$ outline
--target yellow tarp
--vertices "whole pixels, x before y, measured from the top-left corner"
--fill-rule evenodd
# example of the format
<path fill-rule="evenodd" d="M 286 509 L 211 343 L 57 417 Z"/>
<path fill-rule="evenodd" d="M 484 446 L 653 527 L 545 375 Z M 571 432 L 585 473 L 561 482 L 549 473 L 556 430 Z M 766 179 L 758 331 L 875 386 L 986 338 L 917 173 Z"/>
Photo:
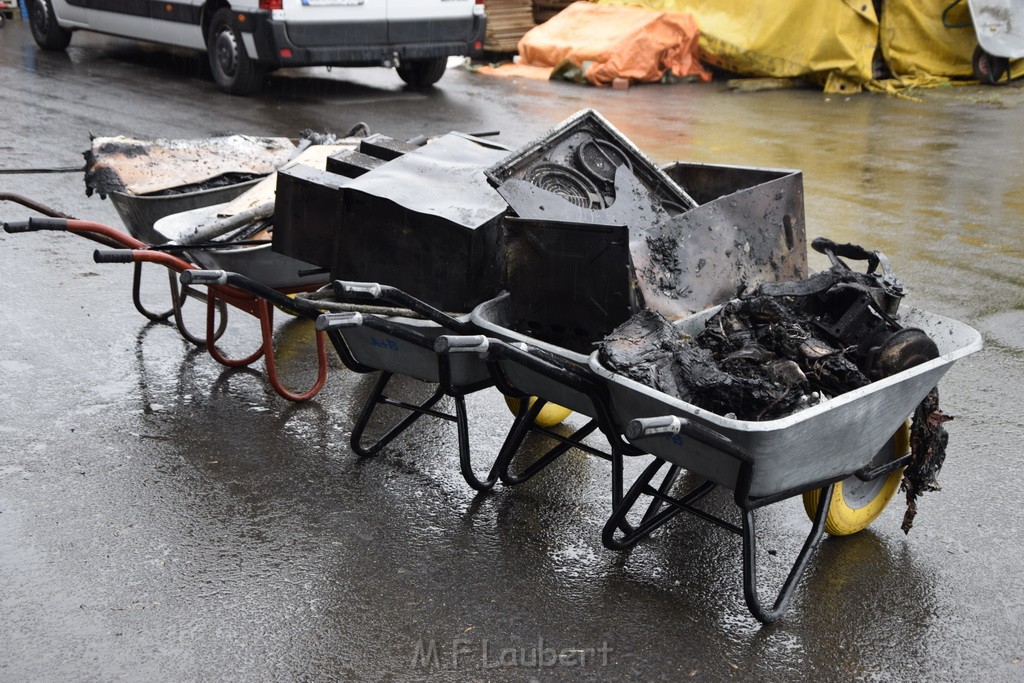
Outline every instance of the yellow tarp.
<path fill-rule="evenodd" d="M 520 63 L 530 66 L 556 68 L 568 62 L 581 68 L 587 81 L 596 85 L 608 85 L 619 77 L 634 82 L 658 82 L 667 71 L 677 78 L 693 77 L 707 81 L 712 77 L 697 60 L 699 31 L 693 17 L 688 14 L 668 11 L 655 12 L 637 7 L 595 5 L 588 2 L 576 2 L 548 21 L 536 27 L 523 36 L 518 45 Z"/>
<path fill-rule="evenodd" d="M 977 43 L 973 28 L 950 29 L 944 26 L 941 17 L 943 10 L 950 4 L 950 0 L 901 0 L 888 3 L 883 13 L 880 34 L 880 42 L 885 59 L 894 75 L 925 75 L 972 78 L 971 57 Z M 948 19 L 954 23 L 970 23 L 970 15 L 966 2 L 962 2 L 950 12 Z"/>
<path fill-rule="evenodd" d="M 600 5 L 642 5 L 656 9 L 689 13 L 693 15 L 700 30 L 701 57 L 705 62 L 734 72 L 765 77 L 808 77 L 823 84 L 834 73 L 854 83 L 864 83 L 872 78 L 872 59 L 877 44 L 878 24 L 871 0 L 849 2 L 838 0 L 599 0 Z"/>
<path fill-rule="evenodd" d="M 947 84 L 949 78 L 972 78 L 971 56 L 978 42 L 973 27 L 949 28 L 943 24 L 942 13 L 952 0 L 885 0 L 880 25 L 870 0 L 597 0 L 600 5 L 634 5 L 693 14 L 701 33 L 700 44 L 702 60 L 733 72 L 762 77 L 806 77 L 826 85 L 826 90 L 847 90 L 867 86 L 876 91 Z M 872 58 L 879 47 L 894 78 L 883 82 L 873 81 Z M 970 23 L 970 15 L 965 1 L 949 12 L 949 23 Z M 1024 74 L 1024 59 L 1013 63 L 1012 74 Z"/>

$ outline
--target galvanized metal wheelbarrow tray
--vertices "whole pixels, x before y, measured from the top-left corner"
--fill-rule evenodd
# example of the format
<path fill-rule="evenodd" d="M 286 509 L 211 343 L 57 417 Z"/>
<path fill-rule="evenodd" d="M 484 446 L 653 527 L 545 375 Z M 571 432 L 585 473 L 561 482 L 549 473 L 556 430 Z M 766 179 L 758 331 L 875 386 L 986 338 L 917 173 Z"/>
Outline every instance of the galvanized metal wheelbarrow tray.
<path fill-rule="evenodd" d="M 638 418 L 677 416 L 709 429 L 750 455 L 753 460 L 746 494 L 755 499 L 795 493 L 846 477 L 866 464 L 957 360 L 982 348 L 981 334 L 961 322 L 905 306 L 899 313 L 902 326 L 920 328 L 938 344 L 940 357 L 779 419 L 764 421 L 744 421 L 721 416 L 677 399 L 606 369 L 594 353 L 588 361 L 592 371 L 608 383 L 615 420 L 624 427 Z M 699 443 L 643 435 L 629 440 L 643 450 L 729 488 L 737 490 L 742 462 L 719 450 Z M 703 329 L 705 321 L 718 311 L 717 307 L 683 320 L 676 325 L 680 331 L 693 337 Z"/>
<path fill-rule="evenodd" d="M 893 472 L 910 460 L 908 455 L 878 467 L 871 460 L 956 361 L 982 348 L 981 334 L 961 322 L 904 306 L 899 317 L 902 326 L 920 328 L 938 345 L 939 357 L 781 419 L 759 422 L 731 419 L 707 411 L 607 370 L 594 352 L 589 359 L 590 369 L 607 383 L 613 417 L 633 446 L 658 458 L 627 492 L 621 506 L 611 517 L 602 534 L 607 546 L 627 548 L 683 511 L 693 513 L 743 537 L 744 596 L 753 615 L 766 624 L 780 619 L 806 566 L 808 558 L 821 540 L 835 482 L 854 476 L 875 479 Z M 815 489 L 822 489 L 810 531 L 771 609 L 763 606 L 757 589 L 754 509 Z M 706 513 L 693 504 L 719 485 L 732 490 L 742 516 L 741 526 Z M 668 481 L 682 468 L 707 479 L 683 496 L 670 496 L 666 487 L 653 488 L 650 483 L 664 465 L 669 466 Z M 644 495 L 660 500 L 666 508 L 643 522 L 633 533 L 618 534 L 617 524 Z M 708 310 L 677 323 L 680 330 L 695 336 L 717 309 Z"/>
<path fill-rule="evenodd" d="M 526 482 L 571 449 L 576 449 L 610 462 L 612 467 L 610 489 L 612 510 L 618 507 L 625 493 L 624 461 L 627 456 L 643 454 L 622 438 L 622 432 L 614 426 L 606 388 L 587 367 L 588 356 L 529 336 L 514 330 L 509 295 L 505 293 L 479 305 L 470 313 L 470 323 L 482 334 L 460 337 L 439 337 L 435 348 L 449 354 L 479 354 L 490 371 L 495 385 L 505 396 L 519 401 L 515 419 L 493 465 L 498 478 L 507 487 Z M 543 426 L 537 418 L 549 402 L 590 418 L 587 422 L 570 433 Z M 517 472 L 512 470 L 517 456 L 523 451 L 526 438 L 532 433 L 543 435 L 554 441 L 555 445 L 535 458 L 529 465 Z M 606 446 L 599 448 L 586 443 L 586 438 L 598 430 L 604 438 Z M 624 519 L 617 524 L 624 531 L 632 531 L 632 525 Z M 644 517 L 652 515 L 661 505 L 655 501 Z"/>
<path fill-rule="evenodd" d="M 979 44 L 990 55 L 1012 59 L 1024 58 L 1024 6 L 1017 0 L 967 0 L 971 16 Z"/>

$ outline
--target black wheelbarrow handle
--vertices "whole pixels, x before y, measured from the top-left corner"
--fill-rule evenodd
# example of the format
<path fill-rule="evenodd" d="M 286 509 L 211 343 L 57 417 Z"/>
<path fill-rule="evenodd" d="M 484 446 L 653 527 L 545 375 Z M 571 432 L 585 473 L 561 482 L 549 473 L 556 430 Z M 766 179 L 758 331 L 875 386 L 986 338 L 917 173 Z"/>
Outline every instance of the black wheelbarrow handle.
<path fill-rule="evenodd" d="M 353 328 L 362 326 L 377 330 L 401 340 L 428 349 L 435 349 L 432 341 L 423 335 L 408 328 L 375 315 L 358 312 L 343 312 L 339 313 L 321 313 L 316 319 L 316 330 L 330 332 L 348 328 Z"/>
<path fill-rule="evenodd" d="M 589 396 L 594 395 L 598 387 L 596 380 L 574 367 L 562 365 L 554 356 L 541 357 L 536 350 L 532 350 L 482 335 L 441 335 L 434 342 L 434 350 L 441 353 L 477 352 L 486 363 L 504 359 L 512 361 L 526 368 Z"/>
<path fill-rule="evenodd" d="M 377 283 L 336 280 L 331 285 L 336 295 L 340 298 L 350 297 L 354 295 L 361 295 L 376 299 L 380 299 L 409 309 L 429 320 L 462 335 L 470 334 L 476 330 L 472 325 L 459 320 L 427 303 L 397 288 Z"/>
<path fill-rule="evenodd" d="M 40 231 L 46 230 L 59 231 L 63 231 L 67 230 L 67 219 L 46 217 L 44 218 L 34 217 L 24 221 L 4 222 L 3 227 L 4 231 L 10 234 Z"/>
<path fill-rule="evenodd" d="M 727 437 L 703 425 L 694 422 L 686 418 L 674 415 L 632 419 L 626 426 L 625 435 L 630 441 L 660 435 L 677 435 L 682 434 L 694 439 L 699 442 L 723 452 L 742 463 L 753 463 L 753 458 L 746 450 Z"/>
<path fill-rule="evenodd" d="M 315 321 L 321 312 L 312 304 L 302 299 L 289 297 L 274 289 L 240 274 L 228 271 L 214 270 L 191 269 L 182 271 L 179 276 L 180 282 L 184 285 L 228 285 L 265 299 L 274 305 L 297 315 Z"/>
<path fill-rule="evenodd" d="M 133 250 L 129 249 L 96 249 L 93 254 L 94 263 L 131 263 L 135 261 L 134 257 Z"/>

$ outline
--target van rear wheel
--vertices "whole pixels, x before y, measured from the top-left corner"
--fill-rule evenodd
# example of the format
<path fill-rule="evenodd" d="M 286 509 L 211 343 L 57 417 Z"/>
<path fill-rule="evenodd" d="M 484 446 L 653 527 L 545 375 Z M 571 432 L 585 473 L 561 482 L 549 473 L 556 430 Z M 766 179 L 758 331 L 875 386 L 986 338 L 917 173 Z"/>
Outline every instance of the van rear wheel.
<path fill-rule="evenodd" d="M 29 0 L 28 8 L 31 33 L 35 41 L 40 48 L 51 51 L 62 51 L 69 45 L 71 38 L 71 31 L 61 28 L 58 24 L 50 0 Z"/>
<path fill-rule="evenodd" d="M 222 90 L 233 95 L 249 95 L 258 91 L 262 85 L 266 74 L 265 68 L 248 56 L 240 34 L 234 23 L 234 15 L 229 8 L 221 8 L 213 16 L 207 37 L 207 50 L 212 73 L 215 81 Z"/>
<path fill-rule="evenodd" d="M 435 84 L 444 74 L 447 64 L 447 57 L 439 57 L 439 58 L 403 61 L 396 69 L 399 76 L 407 84 L 414 87 L 426 87 Z"/>

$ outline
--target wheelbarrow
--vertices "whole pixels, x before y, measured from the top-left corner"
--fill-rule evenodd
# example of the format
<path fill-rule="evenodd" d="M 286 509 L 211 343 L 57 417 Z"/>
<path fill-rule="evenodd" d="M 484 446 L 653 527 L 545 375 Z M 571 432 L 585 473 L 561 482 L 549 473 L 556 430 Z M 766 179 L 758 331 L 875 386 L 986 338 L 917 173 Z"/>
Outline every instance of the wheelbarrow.
<path fill-rule="evenodd" d="M 980 333 L 960 322 L 908 307 L 901 310 L 901 324 L 922 330 L 938 345 L 938 357 L 777 420 L 743 421 L 712 413 L 617 374 L 603 366 L 596 351 L 588 360 L 591 370 L 607 383 L 614 422 L 633 446 L 658 458 L 630 489 L 602 532 L 606 545 L 626 549 L 682 512 L 692 513 L 742 537 L 743 585 L 745 600 L 754 617 L 767 624 L 781 618 L 831 515 L 852 511 L 864 527 L 877 516 L 894 491 L 884 483 L 909 462 L 906 441 L 892 440 L 907 418 L 956 361 L 982 348 Z M 771 608 L 762 605 L 757 585 L 754 511 L 760 508 L 802 494 L 813 525 Z M 702 510 L 694 504 L 718 486 L 731 490 L 742 519 L 740 525 Z M 704 479 L 685 495 L 666 495 L 663 487 L 653 488 L 649 482 L 663 468 L 668 468 L 669 476 L 683 468 Z M 627 534 L 616 525 L 644 495 L 662 501 L 664 509 Z M 695 336 L 717 309 L 707 310 L 676 323 L 681 332 Z"/>
<path fill-rule="evenodd" d="M 161 219 L 175 214 L 222 203 L 240 195 L 255 184 L 257 180 L 211 189 L 164 196 L 140 196 L 111 192 L 110 198 L 128 233 L 105 226 L 98 228 L 102 224 L 81 220 L 66 231 L 113 248 L 140 249 L 166 245 L 171 239 L 154 228 Z M 180 332 L 191 343 L 202 345 L 204 341 L 188 332 L 181 319 L 181 307 L 189 293 L 187 289 L 179 292 L 177 277 L 172 273 L 169 279 L 172 307 L 162 312 L 153 312 L 141 301 L 142 263 L 135 263 L 132 285 L 132 301 L 137 311 L 151 322 L 162 322 L 174 317 Z M 14 193 L 0 193 L 0 201 L 9 201 L 23 206 L 50 218 L 77 219 L 29 198 Z M 199 253 L 204 245 L 194 245 L 192 253 Z M 39 230 L 55 229 L 40 226 Z M 226 324 L 226 318 L 222 318 L 222 324 Z"/>
<path fill-rule="evenodd" d="M 337 281 L 320 291 L 290 298 L 245 276 L 220 270 L 186 270 L 181 273 L 182 284 L 236 288 L 302 317 L 316 321 L 318 334 L 326 334 L 344 365 L 356 373 L 380 373 L 352 429 L 350 443 L 352 450 L 362 458 L 376 455 L 425 416 L 455 422 L 457 426 L 460 470 L 467 483 L 476 491 L 488 491 L 497 480 L 492 466 L 479 476 L 472 462 L 466 396 L 493 385 L 485 364 L 471 357 L 451 358 L 434 350 L 435 338 L 445 334 L 470 332 L 469 316 L 445 313 L 398 289 L 381 284 Z M 395 376 L 405 376 L 436 387 L 430 395 L 416 403 L 394 398 L 386 393 Z M 368 427 L 382 407 L 397 408 L 406 414 L 386 429 L 383 435 L 369 442 L 364 439 Z M 452 397 L 455 414 L 438 410 L 437 405 L 444 397 Z"/>
<path fill-rule="evenodd" d="M 316 338 L 318 365 L 316 378 L 311 386 L 303 391 L 294 391 L 285 386 L 278 375 L 273 342 L 273 307 L 266 297 L 254 296 L 243 290 L 229 286 L 213 286 L 208 288 L 206 299 L 207 304 L 205 346 L 212 358 L 222 365 L 233 368 L 248 367 L 261 358 L 265 361 L 268 380 L 275 392 L 287 400 L 296 401 L 308 400 L 318 393 L 326 381 L 328 363 L 324 336 L 317 331 Z M 222 303 L 256 317 L 260 323 L 261 345 L 249 355 L 241 358 L 228 358 L 218 347 L 216 342 L 223 329 L 223 315 L 220 329 L 216 324 L 216 312 Z M 174 273 L 182 273 L 198 269 L 195 265 L 173 254 L 145 248 L 95 250 L 93 259 L 98 263 L 154 263 L 164 266 Z M 285 289 L 278 292 L 282 300 L 288 300 L 287 293 L 295 293 Z"/>
<path fill-rule="evenodd" d="M 204 297 L 186 287 L 179 290 L 177 272 L 197 268 L 196 262 L 214 263 L 225 261 L 246 266 L 252 272 L 262 271 L 273 275 L 272 281 L 282 293 L 305 292 L 320 285 L 324 277 L 304 277 L 298 273 L 290 276 L 283 272 L 302 264 L 285 256 L 275 259 L 266 240 L 203 243 L 184 246 L 168 244 L 165 234 L 150 227 L 149 232 L 159 237 L 160 244 L 151 244 L 121 230 L 101 223 L 70 218 L 51 208 L 18 195 L 2 194 L 0 198 L 20 204 L 47 216 L 6 223 L 3 230 L 10 233 L 49 231 L 68 232 L 91 240 L 113 249 L 115 253 L 99 251 L 96 256 L 98 262 L 134 262 L 132 299 L 136 309 L 151 322 L 162 322 L 173 316 L 178 332 L 192 344 L 206 347 L 213 358 L 227 367 L 245 367 L 265 356 L 269 381 L 276 392 L 288 400 L 307 400 L 318 392 L 326 379 L 327 363 L 326 354 L 322 348 L 318 349 L 319 366 L 317 378 L 309 389 L 296 392 L 285 387 L 278 376 L 272 347 L 273 308 L 263 301 L 237 291 L 215 290 L 212 298 Z M 261 347 L 244 359 L 228 359 L 215 345 L 226 330 L 228 305 L 257 317 L 260 321 L 262 340 Z M 141 269 L 143 263 L 156 263 L 169 268 L 172 308 L 162 313 L 151 312 L 141 301 Z M 204 300 L 207 306 L 207 328 L 204 334 L 193 334 L 186 326 L 182 311 L 185 302 L 190 295 Z M 157 222 L 156 213 L 151 211 L 143 218 Z M 136 226 L 131 232 L 145 233 Z M 162 206 L 182 207 L 180 203 Z"/>

